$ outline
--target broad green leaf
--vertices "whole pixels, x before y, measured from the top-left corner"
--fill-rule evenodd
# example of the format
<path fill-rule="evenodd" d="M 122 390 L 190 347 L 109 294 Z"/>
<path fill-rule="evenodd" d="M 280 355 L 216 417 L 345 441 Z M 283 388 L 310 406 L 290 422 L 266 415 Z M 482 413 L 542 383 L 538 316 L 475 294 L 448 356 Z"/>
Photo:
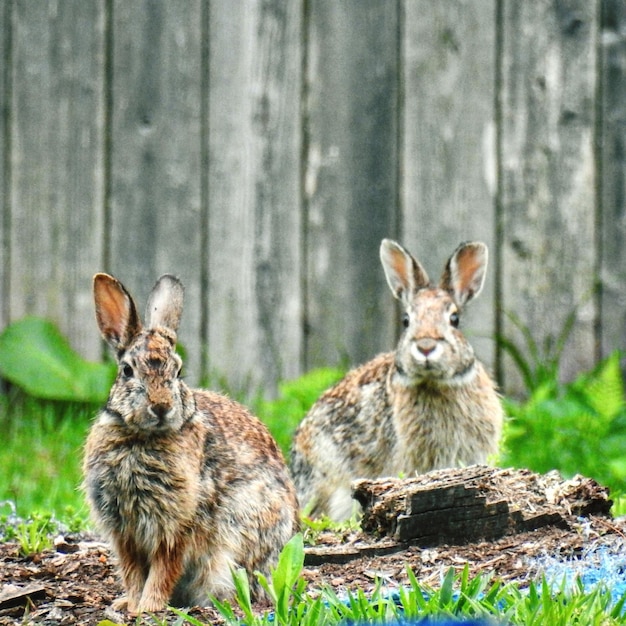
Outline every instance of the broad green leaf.
<path fill-rule="evenodd" d="M 73 350 L 66 339 L 51 321 L 35 317 L 27 317 L 8 326 L 0 335 L 0 375 L 33 396 L 44 399 L 100 403 L 105 401 L 115 375 L 115 367 L 111 364 L 95 363 L 86 361 Z"/>
<path fill-rule="evenodd" d="M 294 586 L 303 567 L 304 561 L 304 550 L 303 537 L 301 533 L 296 533 L 284 547 L 280 554 L 278 564 L 273 574 L 272 578 L 275 590 L 279 594 L 289 590 Z"/>
<path fill-rule="evenodd" d="M 276 599 L 276 616 L 279 623 L 287 623 L 289 611 L 289 602 L 293 588 L 296 583 L 304 565 L 304 548 L 303 537 L 301 533 L 296 533 L 284 547 L 280 554 L 278 564 L 276 568 L 272 573 L 272 585 Z"/>
<path fill-rule="evenodd" d="M 233 572 L 233 580 L 235 587 L 237 602 L 249 623 L 253 623 L 254 615 L 252 607 L 250 587 L 248 576 L 246 570 L 242 568 L 239 568 Z"/>

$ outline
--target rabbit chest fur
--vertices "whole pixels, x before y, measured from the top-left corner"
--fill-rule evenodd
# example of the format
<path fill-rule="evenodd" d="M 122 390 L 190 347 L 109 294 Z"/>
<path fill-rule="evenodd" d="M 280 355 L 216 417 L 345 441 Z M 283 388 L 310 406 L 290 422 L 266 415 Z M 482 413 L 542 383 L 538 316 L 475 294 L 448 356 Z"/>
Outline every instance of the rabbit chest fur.
<path fill-rule="evenodd" d="M 119 563 L 119 572 L 127 595 L 115 601 L 114 608 L 134 613 L 159 610 L 169 603 L 181 606 L 207 603 L 210 594 L 222 598 L 233 595 L 232 569 L 243 568 L 250 574 L 253 595 L 263 594 L 252 573 L 257 570 L 268 574 L 282 548 L 298 528 L 297 495 L 280 451 L 266 427 L 243 406 L 218 393 L 189 388 L 179 376 L 182 363 L 175 351 L 175 334 L 182 304 L 182 287 L 175 277 L 165 276 L 157 283 L 148 303 L 147 329 L 139 322 L 134 303 L 122 285 L 108 275 L 96 275 L 95 284 L 97 319 L 103 335 L 114 349 L 120 366 L 106 406 L 98 415 L 86 440 L 84 460 L 84 488 L 95 522 L 110 541 Z"/>
<path fill-rule="evenodd" d="M 85 449 L 85 470 L 87 494 L 100 525 L 123 535 L 132 535 L 138 549 L 147 555 L 153 554 L 161 543 L 175 543 L 176 536 L 184 529 L 189 530 L 200 501 L 206 499 L 212 489 L 211 480 L 202 480 L 203 452 L 206 425 L 197 419 L 191 420 L 178 432 L 149 439 L 130 432 L 105 410 L 92 428 Z"/>
<path fill-rule="evenodd" d="M 301 507 L 314 516 L 325 514 L 336 520 L 348 519 L 358 508 L 351 496 L 350 484 L 356 479 L 408 475 L 444 468 L 487 462 L 488 456 L 497 454 L 503 419 L 502 407 L 494 384 L 458 327 L 458 314 L 463 306 L 480 292 L 486 263 L 486 249 L 480 244 L 467 244 L 459 248 L 448 262 L 439 286 L 433 286 L 419 263 L 398 244 L 384 239 L 381 249 L 381 256 L 390 287 L 405 306 L 404 329 L 395 352 L 383 354 L 354 370 L 320 397 L 297 429 L 291 449 L 290 463 Z"/>

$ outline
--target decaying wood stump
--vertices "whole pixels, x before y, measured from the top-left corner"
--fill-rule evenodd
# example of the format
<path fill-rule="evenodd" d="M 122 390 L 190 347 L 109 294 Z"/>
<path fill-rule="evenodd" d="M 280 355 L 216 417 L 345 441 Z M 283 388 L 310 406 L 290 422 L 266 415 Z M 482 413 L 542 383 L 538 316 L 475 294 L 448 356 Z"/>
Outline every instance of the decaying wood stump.
<path fill-rule="evenodd" d="M 363 507 L 362 527 L 364 531 L 393 538 L 396 542 L 409 542 L 424 547 L 442 544 L 462 544 L 484 539 L 496 539 L 507 534 L 523 532 L 551 525 L 567 525 L 567 520 L 577 516 L 608 515 L 612 503 L 607 489 L 591 479 L 578 475 L 566 481 L 556 472 L 540 475 L 527 470 L 493 468 L 482 466 L 471 466 L 466 468 L 435 471 L 410 479 L 359 480 L 353 483 L 353 496 Z"/>

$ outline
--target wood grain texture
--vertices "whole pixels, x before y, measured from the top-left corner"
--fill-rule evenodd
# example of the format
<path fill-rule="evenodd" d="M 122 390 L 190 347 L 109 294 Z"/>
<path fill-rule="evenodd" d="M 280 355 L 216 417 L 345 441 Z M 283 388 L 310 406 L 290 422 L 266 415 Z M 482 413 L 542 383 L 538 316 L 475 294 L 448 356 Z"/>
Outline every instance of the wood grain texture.
<path fill-rule="evenodd" d="M 596 247 L 595 232 L 594 104 L 596 71 L 595 33 L 597 26 L 597 3 L 586 0 L 543 1 L 534 3 L 506 2 L 503 9 L 501 121 L 501 206 L 504 238 L 502 244 L 502 310 L 514 312 L 531 331 L 540 346 L 550 337 L 556 337 L 563 328 L 567 316 L 576 308 L 576 320 L 563 355 L 562 374 L 566 379 L 594 364 L 596 308 L 594 293 Z M 519 335 L 505 317 L 503 321 L 504 334 L 519 341 Z M 514 371 L 509 367 L 505 381 L 509 390 L 515 387 Z"/>
<path fill-rule="evenodd" d="M 11 221 L 10 187 L 11 157 L 11 143 L 10 126 L 12 79 L 11 67 L 12 53 L 12 2 L 5 2 L 0 7 L 0 64 L 0 102 L 4 105 L 1 109 L 0 120 L 0 174 L 0 318 L 0 329 L 10 322 L 10 299 L 9 295 L 11 252 L 10 243 Z"/>
<path fill-rule="evenodd" d="M 493 363 L 494 294 L 496 249 L 494 204 L 496 188 L 495 139 L 495 1 L 466 3 L 454 0 L 406 2 L 403 39 L 404 111 L 402 129 L 402 240 L 427 269 L 432 280 L 438 280 L 448 258 L 461 242 L 475 240 L 486 242 L 491 254 L 485 288 L 480 298 L 469 306 L 463 320 L 464 330 L 480 357 L 489 368 Z"/>
<path fill-rule="evenodd" d="M 472 465 L 465 468 L 439 470 L 403 480 L 390 478 L 356 481 L 353 485 L 352 495 L 363 507 L 362 528 L 379 536 L 389 535 L 399 542 L 411 541 L 422 547 L 445 544 L 463 545 L 481 539 L 492 540 L 502 536 L 535 530 L 548 525 L 568 526 L 581 517 L 593 515 L 608 516 L 612 503 L 607 489 L 592 479 L 577 475 L 566 481 L 555 471 L 545 474 L 537 474 L 525 469 L 503 469 Z"/>
<path fill-rule="evenodd" d="M 11 227 L 10 240 L 10 318 L 15 319 L 27 314 L 46 316 L 57 323 L 75 348 L 91 358 L 98 358 L 100 342 L 93 325 L 93 305 L 90 295 L 92 273 L 99 269 L 103 248 L 102 215 L 103 172 L 103 46 L 104 2 L 69 1 L 65 2 L 16 2 L 12 4 L 12 76 L 9 106 L 11 125 L 11 173 L 9 206 Z"/>
<path fill-rule="evenodd" d="M 279 379 L 293 377 L 300 373 L 302 364 L 301 222 L 300 163 L 301 152 L 302 6 L 301 1 L 233 2 L 222 0 L 211 2 L 210 25 L 209 133 L 208 338 L 211 371 L 223 375 L 236 388 L 253 388 L 259 385 L 270 394 Z"/>
<path fill-rule="evenodd" d="M 396 328 L 393 299 L 387 287 L 379 258 L 379 246 L 383 237 L 395 237 L 397 230 L 398 165 L 397 128 L 399 94 L 398 55 L 398 6 L 396 2 L 312 0 L 309 4 L 308 70 L 307 75 L 308 98 L 306 103 L 307 139 L 305 186 L 307 249 L 307 367 L 335 364 L 342 361 L 352 364 L 363 362 L 381 351 L 393 349 Z"/>
<path fill-rule="evenodd" d="M 523 391 L 514 366 L 492 339 L 496 328 L 518 343 L 522 340 L 506 314 L 513 312 L 541 345 L 560 332 L 569 313 L 576 307 L 575 325 L 562 359 L 562 378 L 570 379 L 616 348 L 626 349 L 626 217 L 625 8 L 619 0 L 483 0 L 474 3 L 457 0 L 294 0 L 139 0 L 131 3 L 120 0 L 8 0 L 0 6 L 1 208 L 0 327 L 28 313 L 52 318 L 84 357 L 97 358 L 102 351 L 93 316 L 91 277 L 97 270 L 113 272 L 129 287 L 141 307 L 156 278 L 165 271 L 179 275 L 187 288 L 181 331 L 190 379 L 225 380 L 231 389 L 275 391 L 277 382 L 317 366 L 360 363 L 394 346 L 399 329 L 397 311 L 377 256 L 381 238 L 392 236 L 408 247 L 436 280 L 446 259 L 461 240 L 480 239 L 491 248 L 485 293 L 469 306 L 462 327 L 485 364 L 503 363 L 506 393 Z"/>
<path fill-rule="evenodd" d="M 202 227 L 200 182 L 201 142 L 201 5 L 199 1 L 169 3 L 146 0 L 129 3 L 124 1 L 113 2 L 113 29 L 111 115 L 110 230 L 107 234 L 111 272 L 131 291 L 143 313 L 148 293 L 161 273 L 171 273 L 179 276 L 185 286 L 185 307 L 178 338 L 187 350 L 186 371 L 194 383 L 200 377 L 201 339 L 201 261 Z"/>
<path fill-rule="evenodd" d="M 601 317 L 599 330 L 601 334 L 601 356 L 605 356 L 617 349 L 623 349 L 626 344 L 626 248 L 624 244 L 626 240 L 626 106 L 626 6 L 621 0 L 603 0 L 602 6 L 599 43 L 600 59 L 601 100 L 599 101 L 600 119 L 598 142 L 599 150 L 598 154 L 600 178 L 598 182 L 600 190 L 599 199 L 601 212 L 600 249 L 597 262 L 599 270 L 601 301 Z"/>

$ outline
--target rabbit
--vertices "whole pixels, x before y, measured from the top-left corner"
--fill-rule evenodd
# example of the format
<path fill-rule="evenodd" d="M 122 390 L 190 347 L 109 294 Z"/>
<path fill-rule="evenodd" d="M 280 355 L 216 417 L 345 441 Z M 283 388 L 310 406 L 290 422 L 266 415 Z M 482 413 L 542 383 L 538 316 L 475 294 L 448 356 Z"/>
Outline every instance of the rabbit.
<path fill-rule="evenodd" d="M 433 285 L 422 265 L 401 245 L 391 239 L 383 239 L 380 249 L 380 257 L 389 287 L 404 308 L 402 332 L 395 351 L 380 355 L 350 372 L 316 401 L 296 430 L 290 452 L 290 466 L 302 511 L 313 517 L 325 515 L 336 521 L 343 521 L 359 513 L 359 506 L 351 497 L 350 483 L 355 479 L 410 475 L 451 467 L 486 463 L 488 457 L 498 452 L 503 420 L 502 405 L 495 385 L 459 328 L 461 311 L 483 288 L 489 250 L 482 242 L 461 244 L 448 260 L 438 286 Z"/>
<path fill-rule="evenodd" d="M 88 434 L 84 456 L 84 489 L 95 522 L 112 543 L 126 595 L 114 601 L 113 608 L 135 614 L 160 610 L 168 604 L 187 606 L 207 603 L 209 594 L 222 599 L 233 595 L 232 569 L 244 568 L 250 576 L 254 598 L 263 599 L 262 590 L 252 575 L 255 569 L 268 575 L 285 543 L 298 531 L 299 517 L 296 492 L 283 457 L 267 428 L 243 406 L 218 393 L 190 388 L 180 377 L 182 362 L 176 351 L 176 334 L 183 308 L 183 286 L 175 276 L 164 274 L 153 288 L 147 304 L 146 327 L 142 326 L 134 301 L 123 285 L 113 277 L 102 273 L 94 277 L 94 296 L 97 322 L 102 335 L 115 352 L 119 368 L 105 407 L 99 412 Z"/>

